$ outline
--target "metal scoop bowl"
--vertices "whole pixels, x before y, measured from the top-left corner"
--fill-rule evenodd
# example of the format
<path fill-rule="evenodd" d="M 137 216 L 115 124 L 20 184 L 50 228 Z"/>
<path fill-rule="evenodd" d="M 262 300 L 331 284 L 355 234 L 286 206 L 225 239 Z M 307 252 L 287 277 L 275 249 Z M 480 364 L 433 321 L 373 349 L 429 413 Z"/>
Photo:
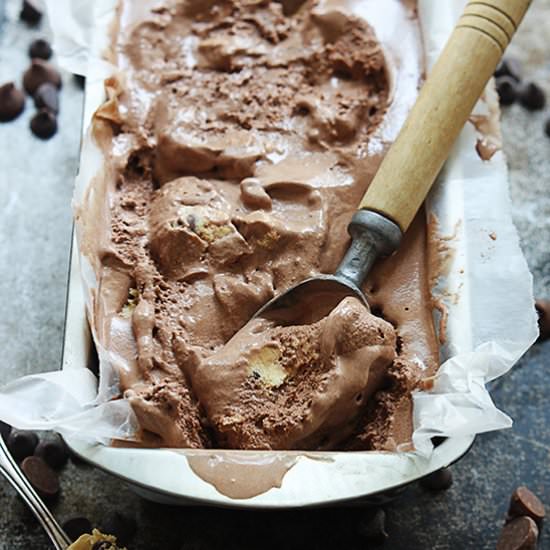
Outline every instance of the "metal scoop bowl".
<path fill-rule="evenodd" d="M 312 318 L 310 308 L 302 307 L 308 298 L 325 294 L 331 297 L 330 301 L 326 304 L 328 308 L 335 307 L 340 300 L 347 296 L 355 296 L 368 308 L 367 298 L 361 289 L 363 282 L 377 259 L 383 257 L 391 255 L 399 246 L 402 236 L 402 232 L 398 225 L 382 215 L 368 210 L 358 210 L 347 228 L 352 238 L 352 242 L 334 275 L 328 274 L 321 274 L 302 281 L 268 302 L 256 313 L 254 317 L 270 316 L 280 310 L 287 312 L 292 308 L 296 308 L 296 315 L 292 316 L 295 322 L 308 322 L 315 322 L 320 312 Z"/>

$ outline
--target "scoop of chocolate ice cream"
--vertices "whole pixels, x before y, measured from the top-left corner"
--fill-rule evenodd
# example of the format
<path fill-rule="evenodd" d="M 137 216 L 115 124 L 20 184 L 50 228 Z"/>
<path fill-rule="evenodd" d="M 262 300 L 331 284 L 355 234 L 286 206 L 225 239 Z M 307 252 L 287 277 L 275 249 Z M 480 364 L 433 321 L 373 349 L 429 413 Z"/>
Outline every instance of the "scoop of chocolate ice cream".
<path fill-rule="evenodd" d="M 286 324 L 278 314 L 277 319 L 260 317 L 252 320 L 221 349 L 190 372 L 192 383 L 220 440 L 228 447 L 246 449 L 288 449 L 331 448 L 350 434 L 354 421 L 383 381 L 385 370 L 395 357 L 395 335 L 392 325 L 373 315 L 356 297 L 346 297 L 327 315 L 312 324 Z M 315 296 L 310 304 L 314 312 L 323 302 L 323 296 Z"/>
<path fill-rule="evenodd" d="M 172 181 L 161 188 L 157 193 L 152 205 L 150 218 L 151 230 L 151 250 L 155 255 L 163 272 L 170 276 L 176 276 L 181 279 L 208 272 L 210 264 L 226 264 L 234 262 L 241 256 L 249 252 L 249 246 L 231 221 L 231 206 L 211 182 L 193 177 L 184 177 Z"/>

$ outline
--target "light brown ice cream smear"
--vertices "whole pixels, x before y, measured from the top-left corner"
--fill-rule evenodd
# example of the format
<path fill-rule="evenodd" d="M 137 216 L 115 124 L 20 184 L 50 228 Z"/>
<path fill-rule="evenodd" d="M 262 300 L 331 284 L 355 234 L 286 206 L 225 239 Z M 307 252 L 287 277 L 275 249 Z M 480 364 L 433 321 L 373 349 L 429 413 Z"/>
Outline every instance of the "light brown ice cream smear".
<path fill-rule="evenodd" d="M 300 449 L 393 449 L 406 447 L 411 441 L 411 392 L 421 377 L 433 375 L 437 367 L 437 346 L 432 322 L 426 256 L 426 227 L 421 215 L 412 226 L 398 254 L 379 264 L 365 286 L 372 312 L 350 297 L 330 297 L 330 306 L 310 317 L 301 312 L 290 319 L 264 318 L 250 321 L 255 312 L 272 297 L 313 274 L 334 272 L 348 245 L 347 225 L 387 148 L 396 135 L 416 97 L 422 71 L 418 24 L 409 2 L 389 0 L 383 13 L 372 0 L 274 2 L 251 0 L 132 2 L 121 1 L 110 59 L 120 71 L 107 82 L 108 101 L 95 113 L 93 131 L 105 158 L 103 175 L 94 182 L 77 214 L 81 247 L 98 282 L 91 298 L 90 319 L 102 361 L 116 372 L 121 397 L 128 398 L 140 423 L 142 445 L 201 448 Z"/>

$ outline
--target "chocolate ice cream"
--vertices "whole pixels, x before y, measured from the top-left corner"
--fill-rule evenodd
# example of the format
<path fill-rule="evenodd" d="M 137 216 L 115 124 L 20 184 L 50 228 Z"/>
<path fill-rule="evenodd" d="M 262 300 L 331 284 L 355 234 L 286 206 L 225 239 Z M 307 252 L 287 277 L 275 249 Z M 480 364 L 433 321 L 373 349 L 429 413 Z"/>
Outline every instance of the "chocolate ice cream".
<path fill-rule="evenodd" d="M 355 421 L 374 391 L 381 387 L 387 368 L 395 357 L 396 334 L 389 323 L 369 313 L 364 304 L 354 297 L 345 297 L 334 309 L 310 324 L 304 324 L 311 319 L 302 320 L 304 304 L 299 304 L 300 311 L 273 312 L 252 320 L 225 345 L 190 372 L 192 385 L 222 445 L 232 448 L 261 449 L 333 448 L 353 432 Z M 314 293 L 305 308 L 317 318 L 321 309 L 325 311 L 327 298 Z"/>
<path fill-rule="evenodd" d="M 315 318 L 287 324 L 273 319 L 249 320 L 273 296 L 312 274 L 333 272 L 348 245 L 347 224 L 379 163 L 415 99 L 422 69 L 420 49 L 400 46 L 404 35 L 418 47 L 419 29 L 410 2 L 389 1 L 386 21 L 402 33 L 383 49 L 367 18 L 370 12 L 380 23 L 384 17 L 367 2 L 230 0 L 189 0 L 134 3 L 122 0 L 110 59 L 120 71 L 106 82 L 108 101 L 95 113 L 93 131 L 104 156 L 104 173 L 94 181 L 77 213 L 81 249 L 95 275 L 97 287 L 91 298 L 90 319 L 101 357 L 117 374 L 121 397 L 129 399 L 139 421 L 143 445 L 184 447 L 397 449 L 411 444 L 411 393 L 421 376 L 431 376 L 439 365 L 428 284 L 425 224 L 421 214 L 410 229 L 398 254 L 380 264 L 365 285 L 372 313 L 355 300 L 332 297 L 332 307 Z"/>

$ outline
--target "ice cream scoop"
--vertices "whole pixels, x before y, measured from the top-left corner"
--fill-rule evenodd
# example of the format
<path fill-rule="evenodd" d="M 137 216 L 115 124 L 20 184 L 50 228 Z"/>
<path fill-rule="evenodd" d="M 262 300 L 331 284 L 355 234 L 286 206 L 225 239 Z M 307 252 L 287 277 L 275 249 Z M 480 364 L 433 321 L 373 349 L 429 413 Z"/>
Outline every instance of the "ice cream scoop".
<path fill-rule="evenodd" d="M 264 315 L 267 311 L 295 305 L 297 301 L 323 285 L 325 289 L 344 291 L 359 298 L 367 305 L 361 286 L 366 276 L 377 259 L 391 254 L 398 248 L 403 233 L 407 230 L 449 154 L 454 143 L 502 56 L 530 4 L 531 0 L 471 0 L 467 5 L 444 49 L 424 85 L 397 139 L 389 150 L 349 225 L 352 242 L 334 275 L 321 275 L 305 280 L 268 302 L 256 315 Z"/>

